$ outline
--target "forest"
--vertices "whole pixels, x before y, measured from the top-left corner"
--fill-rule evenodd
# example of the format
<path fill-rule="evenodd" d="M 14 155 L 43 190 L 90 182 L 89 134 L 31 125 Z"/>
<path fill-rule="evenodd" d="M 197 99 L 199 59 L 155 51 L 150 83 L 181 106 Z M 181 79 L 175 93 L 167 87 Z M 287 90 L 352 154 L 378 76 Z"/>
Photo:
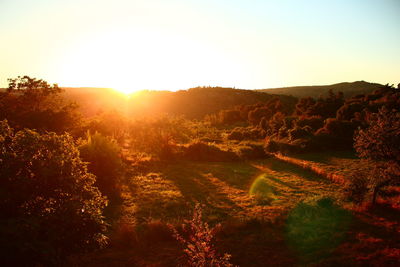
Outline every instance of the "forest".
<path fill-rule="evenodd" d="M 296 95 L 294 89 L 249 90 L 218 87 L 199 87 L 177 91 L 140 91 L 127 96 L 106 88 L 63 88 L 40 79 L 26 76 L 8 79 L 8 87 L 0 92 L 0 263 L 5 266 L 398 266 L 400 259 L 400 87 L 363 82 L 347 83 L 301 90 L 301 95 Z"/>

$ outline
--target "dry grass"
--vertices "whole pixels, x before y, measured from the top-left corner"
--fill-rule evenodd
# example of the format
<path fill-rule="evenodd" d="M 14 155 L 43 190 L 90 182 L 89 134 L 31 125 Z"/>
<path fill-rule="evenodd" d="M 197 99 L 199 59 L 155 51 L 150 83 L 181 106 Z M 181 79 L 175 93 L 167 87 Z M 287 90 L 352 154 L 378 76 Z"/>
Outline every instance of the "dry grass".
<path fill-rule="evenodd" d="M 374 266 L 391 265 L 400 260 L 400 212 L 392 207 L 372 209 L 350 210 L 351 218 L 349 222 L 338 228 L 332 228 L 330 223 L 336 216 L 334 210 L 318 211 L 304 209 L 304 203 L 310 203 L 322 198 L 341 199 L 341 185 L 332 181 L 332 177 L 325 178 L 324 172 L 292 163 L 301 162 L 345 178 L 346 173 L 361 167 L 358 159 L 343 155 L 309 155 L 303 154 L 288 162 L 273 158 L 244 162 L 198 162 L 182 161 L 159 164 L 149 174 L 132 177 L 131 181 L 133 185 L 127 190 L 122 211 L 123 215 L 111 238 L 113 246 L 80 262 L 83 265 L 95 266 L 91 262 L 98 263 L 98 266 L 175 266 L 181 262 L 183 255 L 182 249 L 165 227 L 166 223 L 172 223 L 178 226 L 184 219 L 190 219 L 194 204 L 198 202 L 204 204 L 203 219 L 212 225 L 222 223 L 221 231 L 216 237 L 215 246 L 218 251 L 223 251 L 232 255 L 232 263 L 241 266 L 293 266 L 300 265 L 337 266 L 348 265 L 357 266 L 370 265 Z M 314 250 L 305 255 L 292 247 L 287 235 L 288 223 L 288 215 L 300 209 L 305 211 L 297 225 L 301 235 L 303 227 L 311 231 L 322 222 L 323 240 L 317 235 L 307 241 Z M 317 245 L 330 237 L 326 234 L 332 234 L 332 238 L 336 238 L 334 229 L 340 229 L 341 239 L 328 248 Z M 315 212 L 319 216 L 309 217 L 307 212 Z M 326 219 L 319 217 L 320 212 L 326 215 Z"/>

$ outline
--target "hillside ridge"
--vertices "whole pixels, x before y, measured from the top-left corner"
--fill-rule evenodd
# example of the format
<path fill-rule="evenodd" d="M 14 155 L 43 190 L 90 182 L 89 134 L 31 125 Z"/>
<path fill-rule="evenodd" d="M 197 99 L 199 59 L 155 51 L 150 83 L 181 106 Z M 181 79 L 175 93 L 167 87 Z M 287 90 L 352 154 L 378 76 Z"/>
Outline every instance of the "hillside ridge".
<path fill-rule="evenodd" d="M 357 81 L 353 82 L 344 82 L 328 85 L 318 85 L 302 86 L 282 87 L 278 88 L 256 89 L 255 91 L 270 93 L 276 94 L 289 95 L 296 97 L 308 97 L 308 96 L 316 98 L 321 95 L 325 95 L 329 90 L 333 90 L 335 92 L 339 91 L 343 92 L 345 97 L 348 98 L 358 94 L 370 93 L 384 86 L 384 85 L 377 83 L 372 83 L 364 81 Z"/>

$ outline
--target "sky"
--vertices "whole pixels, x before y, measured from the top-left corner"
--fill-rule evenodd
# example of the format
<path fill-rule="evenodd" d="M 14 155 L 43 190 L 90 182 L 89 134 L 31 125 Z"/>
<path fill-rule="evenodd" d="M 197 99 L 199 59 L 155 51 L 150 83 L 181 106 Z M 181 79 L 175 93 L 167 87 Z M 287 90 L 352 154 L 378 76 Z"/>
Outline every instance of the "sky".
<path fill-rule="evenodd" d="M 27 75 L 64 86 L 109 87 L 124 91 L 132 91 L 141 89 L 164 90 L 176 90 L 199 86 L 219 86 L 252 89 L 307 85 L 319 85 L 362 80 L 373 82 L 396 84 L 400 83 L 400 0 L 232 0 L 9 0 L 0 0 L 0 87 L 7 87 L 7 78 Z"/>

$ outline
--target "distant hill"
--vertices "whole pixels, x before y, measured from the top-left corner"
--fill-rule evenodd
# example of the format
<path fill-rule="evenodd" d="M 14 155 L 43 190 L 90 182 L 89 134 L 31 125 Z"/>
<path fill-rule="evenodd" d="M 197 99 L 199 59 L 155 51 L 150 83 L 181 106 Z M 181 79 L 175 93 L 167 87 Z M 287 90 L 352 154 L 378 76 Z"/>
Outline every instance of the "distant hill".
<path fill-rule="evenodd" d="M 297 103 L 297 97 L 304 97 L 309 96 L 314 97 L 325 96 L 330 89 L 335 92 L 342 91 L 346 98 L 359 94 L 370 93 L 384 86 L 376 83 L 370 83 L 363 81 L 349 83 L 345 82 L 331 85 L 319 86 L 302 86 L 279 88 L 256 90 L 247 90 L 217 87 L 198 87 L 175 92 L 167 91 L 140 91 L 129 97 L 110 88 L 64 88 L 64 96 L 68 99 L 78 103 L 84 116 L 92 116 L 102 111 L 115 109 L 125 114 L 130 116 L 153 115 L 162 113 L 166 113 L 176 115 L 182 115 L 188 118 L 195 119 L 202 119 L 205 115 L 216 113 L 221 110 L 229 109 L 235 106 L 254 104 L 260 102 L 266 102 L 274 97 L 278 97 L 282 103 L 291 109 Z"/>
<path fill-rule="evenodd" d="M 137 100 L 133 97 L 131 107 L 134 109 L 134 113 L 139 113 L 146 110 L 149 112 L 163 112 L 178 115 L 182 115 L 192 119 L 202 119 L 205 115 L 215 113 L 221 110 L 233 108 L 235 106 L 253 104 L 260 102 L 266 102 L 272 98 L 278 97 L 284 105 L 293 108 L 297 102 L 297 98 L 290 96 L 278 95 L 250 90 L 246 90 L 217 87 L 198 87 L 185 90 L 181 90 L 176 92 L 144 91 Z"/>
<path fill-rule="evenodd" d="M 128 106 L 128 100 L 127 96 L 114 90 L 110 88 L 81 87 L 63 87 L 64 90 L 63 95 L 69 100 L 75 102 L 79 105 L 80 110 L 84 116 L 89 117 L 97 114 L 103 111 L 110 110 L 117 110 L 121 112 L 126 113 Z"/>
<path fill-rule="evenodd" d="M 290 96 L 278 95 L 250 90 L 244 90 L 228 88 L 214 87 L 198 87 L 185 90 L 181 90 L 176 92 L 166 91 L 141 91 L 134 94 L 129 98 L 111 89 L 103 88 L 65 88 L 65 97 L 76 102 L 80 105 L 82 113 L 87 116 L 94 115 L 102 110 L 115 109 L 130 115 L 140 116 L 145 115 L 153 115 L 163 113 L 178 115 L 182 115 L 191 119 L 202 119 L 205 115 L 215 113 L 221 110 L 231 108 L 238 105 L 243 105 L 254 104 L 260 102 L 265 102 L 274 97 L 280 98 L 283 104 L 293 108 L 297 101 L 297 98 Z"/>
<path fill-rule="evenodd" d="M 313 86 L 298 86 L 290 87 L 276 88 L 256 90 L 256 91 L 261 92 L 265 92 L 273 94 L 291 95 L 292 96 L 301 98 L 310 96 L 316 98 L 317 98 L 321 95 L 325 96 L 329 90 L 333 90 L 334 93 L 340 91 L 344 93 L 345 99 L 359 94 L 367 94 L 372 92 L 382 87 L 383 85 L 376 83 L 371 83 L 363 81 L 357 81 L 355 82 L 346 82 L 329 85 Z"/>

